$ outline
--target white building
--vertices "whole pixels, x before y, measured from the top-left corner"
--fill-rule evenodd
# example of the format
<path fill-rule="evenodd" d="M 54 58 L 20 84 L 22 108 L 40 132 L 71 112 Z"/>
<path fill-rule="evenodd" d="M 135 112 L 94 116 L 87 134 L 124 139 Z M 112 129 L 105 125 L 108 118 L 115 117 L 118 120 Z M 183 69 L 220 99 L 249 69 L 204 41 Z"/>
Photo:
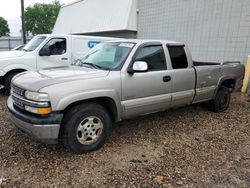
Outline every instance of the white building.
<path fill-rule="evenodd" d="M 137 15 L 136 13 L 137 5 L 135 0 L 80 0 L 64 6 L 61 9 L 54 27 L 53 33 L 74 34 L 78 34 L 95 35 L 104 36 L 127 37 L 135 37 L 137 30 Z"/>
<path fill-rule="evenodd" d="M 55 25 L 54 33 L 61 33 L 82 34 L 119 37 L 162 39 L 176 40 L 188 44 L 195 60 L 218 61 L 235 60 L 239 60 L 245 63 L 248 54 L 250 56 L 250 0 L 157 0 L 81 0 L 62 7 Z"/>

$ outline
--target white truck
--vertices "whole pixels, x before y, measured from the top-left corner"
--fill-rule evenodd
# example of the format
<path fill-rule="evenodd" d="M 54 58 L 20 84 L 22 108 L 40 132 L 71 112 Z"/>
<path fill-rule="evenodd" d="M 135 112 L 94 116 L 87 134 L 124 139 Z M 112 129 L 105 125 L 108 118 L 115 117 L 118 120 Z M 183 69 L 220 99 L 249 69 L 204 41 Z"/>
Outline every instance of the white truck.
<path fill-rule="evenodd" d="M 46 68 L 66 66 L 83 56 L 83 55 L 97 44 L 103 41 L 111 40 L 115 38 L 101 37 L 88 36 L 72 35 L 53 34 L 49 35 L 38 35 L 31 40 L 27 45 L 25 45 L 21 51 L 14 51 L 0 52 L 0 89 L 4 89 L 7 95 L 10 91 L 10 84 L 13 77 L 19 73 L 30 70 L 37 70 Z"/>

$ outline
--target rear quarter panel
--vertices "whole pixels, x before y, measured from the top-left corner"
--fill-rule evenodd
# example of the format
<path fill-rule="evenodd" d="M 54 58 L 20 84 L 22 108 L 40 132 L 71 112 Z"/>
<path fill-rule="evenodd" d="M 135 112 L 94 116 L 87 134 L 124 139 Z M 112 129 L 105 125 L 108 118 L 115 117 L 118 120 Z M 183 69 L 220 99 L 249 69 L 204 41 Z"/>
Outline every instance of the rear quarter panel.
<path fill-rule="evenodd" d="M 228 79 L 234 79 L 235 81 L 235 86 L 234 91 L 235 91 L 239 90 L 242 86 L 244 76 L 244 72 L 245 68 L 244 65 L 240 64 L 226 64 L 228 65 L 223 65 L 221 69 L 221 76 L 218 83 L 218 88 L 223 82 L 224 81 Z"/>
<path fill-rule="evenodd" d="M 197 73 L 196 94 L 196 95 L 193 102 L 195 103 L 204 101 L 209 100 L 210 100 L 214 97 L 217 92 L 218 89 L 225 80 L 231 80 L 231 79 L 235 81 L 235 90 L 240 88 L 242 85 L 243 76 L 244 70 L 244 65 L 240 64 L 233 63 L 231 64 L 220 65 L 200 66 L 196 66 L 195 68 Z"/>

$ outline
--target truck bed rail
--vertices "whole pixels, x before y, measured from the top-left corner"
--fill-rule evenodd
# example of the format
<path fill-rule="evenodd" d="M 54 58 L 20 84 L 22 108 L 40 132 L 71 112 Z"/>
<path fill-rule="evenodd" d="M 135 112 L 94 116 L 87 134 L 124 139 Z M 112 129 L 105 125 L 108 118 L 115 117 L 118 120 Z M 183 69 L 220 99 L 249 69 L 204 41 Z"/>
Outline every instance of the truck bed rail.
<path fill-rule="evenodd" d="M 215 65 L 219 65 L 234 64 L 239 64 L 242 62 L 238 61 L 232 61 L 218 62 L 205 62 L 197 61 L 193 61 L 194 66 L 200 66 Z"/>
<path fill-rule="evenodd" d="M 226 61 L 221 63 L 222 65 L 229 64 L 240 64 L 242 62 L 238 61 Z"/>

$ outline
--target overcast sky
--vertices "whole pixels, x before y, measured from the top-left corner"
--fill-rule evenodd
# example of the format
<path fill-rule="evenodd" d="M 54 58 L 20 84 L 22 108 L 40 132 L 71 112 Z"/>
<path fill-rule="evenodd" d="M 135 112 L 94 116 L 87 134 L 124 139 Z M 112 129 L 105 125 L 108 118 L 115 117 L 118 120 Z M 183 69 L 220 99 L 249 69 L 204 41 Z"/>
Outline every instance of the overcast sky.
<path fill-rule="evenodd" d="M 1 0 L 0 3 L 0 16 L 6 19 L 8 22 L 10 30 L 10 35 L 13 36 L 20 36 L 21 24 L 21 0 Z M 32 5 L 38 2 L 41 3 L 50 3 L 53 1 L 51 0 L 24 0 L 25 7 Z M 61 4 L 67 4 L 74 1 L 76 0 L 59 0 Z"/>

